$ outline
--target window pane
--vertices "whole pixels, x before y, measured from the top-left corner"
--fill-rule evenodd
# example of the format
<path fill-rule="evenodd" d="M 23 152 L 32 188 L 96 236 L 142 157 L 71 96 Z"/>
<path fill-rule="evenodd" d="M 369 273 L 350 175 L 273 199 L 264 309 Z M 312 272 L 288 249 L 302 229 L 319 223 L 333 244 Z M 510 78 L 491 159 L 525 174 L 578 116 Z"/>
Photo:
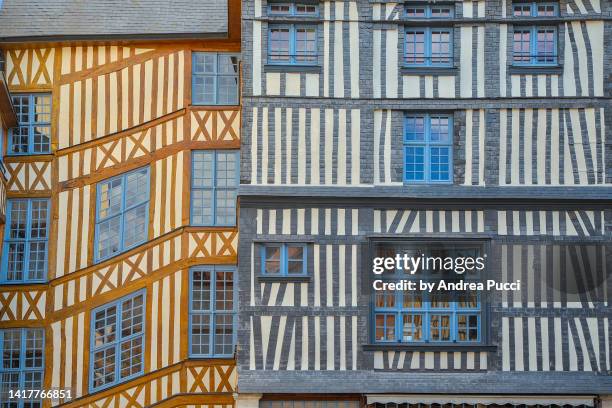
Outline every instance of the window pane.
<path fill-rule="evenodd" d="M 280 274 L 280 270 L 281 248 L 280 246 L 265 246 L 265 274 Z"/>
<path fill-rule="evenodd" d="M 423 7 L 407 7 L 406 12 L 406 13 L 408 17 L 419 18 L 425 17 L 425 8 Z"/>
<path fill-rule="evenodd" d="M 218 54 L 218 73 L 228 75 L 238 75 L 239 69 L 239 60 L 236 55 L 222 54 Z"/>
<path fill-rule="evenodd" d="M 216 54 L 210 53 L 196 53 L 198 52 L 192 54 L 193 60 L 193 73 L 198 74 L 205 74 L 203 73 L 211 74 L 215 74 L 216 60 Z"/>
<path fill-rule="evenodd" d="M 216 225 L 234 225 L 235 223 L 236 209 L 235 211 L 236 203 L 236 190 L 218 190 L 216 197 Z"/>
<path fill-rule="evenodd" d="M 478 320 L 478 315 L 465 315 L 461 314 L 457 316 L 457 341 L 478 341 L 478 335 L 479 327 Z"/>
<path fill-rule="evenodd" d="M 94 316 L 94 342 L 93 347 L 96 348 L 115 341 L 116 337 L 116 315 L 117 311 L 116 306 L 110 306 L 110 307 L 97 311 Z"/>
<path fill-rule="evenodd" d="M 425 181 L 425 151 L 423 147 L 410 147 L 412 146 L 406 148 L 405 156 L 406 158 L 405 179 L 409 181 Z"/>
<path fill-rule="evenodd" d="M 215 316 L 215 354 L 220 355 L 228 355 L 233 353 L 233 315 L 229 314 L 219 314 Z"/>
<path fill-rule="evenodd" d="M 25 329 L 25 348 L 26 352 L 25 359 L 25 368 L 43 368 L 43 347 L 44 331 L 41 329 Z"/>
<path fill-rule="evenodd" d="M 121 210 L 121 198 L 123 189 L 122 186 L 122 178 L 119 177 L 109 181 L 101 183 L 99 189 L 100 193 L 100 204 L 98 212 L 100 220 L 118 214 Z"/>
<path fill-rule="evenodd" d="M 239 83 L 238 76 L 222 76 L 218 78 L 218 99 L 217 103 L 221 105 L 238 105 L 238 89 Z"/>
<path fill-rule="evenodd" d="M 143 296 L 139 295 L 128 299 L 122 303 L 121 330 L 121 336 L 126 337 L 143 332 L 143 321 L 144 311 Z"/>
<path fill-rule="evenodd" d="M 276 3 L 271 3 L 269 13 L 272 15 L 285 15 L 290 14 L 290 4 L 286 3 L 282 3 L 274 4 Z"/>
<path fill-rule="evenodd" d="M 39 125 L 32 127 L 33 147 L 33 153 L 46 153 L 50 151 L 50 125 Z"/>
<path fill-rule="evenodd" d="M 274 62 L 289 62 L 290 58 L 290 32 L 289 28 L 270 28 L 269 35 L 269 42 L 270 40 L 269 48 L 269 59 Z"/>
<path fill-rule="evenodd" d="M 425 141 L 425 117 L 406 117 L 406 141 Z"/>
<path fill-rule="evenodd" d="M 211 271 L 196 270 L 192 272 L 192 311 L 200 311 L 211 310 Z"/>
<path fill-rule="evenodd" d="M 403 324 L 402 341 L 407 342 L 415 341 L 419 341 L 423 340 L 423 316 L 419 314 L 404 314 L 403 319 Z"/>
<path fill-rule="evenodd" d="M 514 62 L 519 63 L 529 63 L 531 57 L 530 52 L 531 36 L 529 30 L 519 30 L 515 29 L 514 33 L 513 46 L 513 58 Z"/>
<path fill-rule="evenodd" d="M 375 331 L 375 337 L 377 341 L 391 341 L 395 340 L 395 314 L 377 314 L 375 317 L 376 324 Z"/>
<path fill-rule="evenodd" d="M 237 187 L 237 180 L 236 176 L 237 172 L 237 154 L 234 152 L 218 152 L 217 155 L 216 178 L 216 185 L 219 187 Z"/>
<path fill-rule="evenodd" d="M 215 98 L 215 77 L 210 75 L 198 75 L 194 74 L 193 83 L 193 99 L 194 103 L 201 104 L 208 104 L 213 105 L 216 103 Z"/>
<path fill-rule="evenodd" d="M 139 373 L 143 368 L 143 347 L 142 343 L 143 339 L 142 336 L 121 343 L 120 377 L 125 378 Z"/>
<path fill-rule="evenodd" d="M 375 296 L 375 308 L 394 308 L 396 303 L 396 297 L 394 292 L 390 291 L 376 291 Z"/>
<path fill-rule="evenodd" d="M 542 28 L 538 30 L 537 34 L 536 53 L 536 63 L 554 63 L 556 59 L 555 41 L 556 31 L 554 28 Z"/>
<path fill-rule="evenodd" d="M 130 248 L 140 243 L 145 242 L 147 238 L 145 233 L 146 229 L 146 224 L 148 220 L 147 208 L 146 204 L 143 204 L 126 212 L 124 218 L 124 239 L 123 248 Z"/>
<path fill-rule="evenodd" d="M 426 61 L 425 56 L 425 32 L 418 30 L 416 31 L 407 31 L 406 34 L 405 54 L 406 64 L 425 64 Z"/>
<path fill-rule="evenodd" d="M 313 4 L 297 4 L 296 7 L 296 14 L 301 15 L 315 15 L 318 13 L 318 9 L 317 5 Z"/>
<path fill-rule="evenodd" d="M 32 96 L 34 106 L 33 109 L 33 117 L 34 123 L 51 123 L 51 95 L 36 95 L 36 94 Z"/>
<path fill-rule="evenodd" d="M 214 176 L 213 172 L 214 152 L 204 152 L 200 151 L 193 153 L 193 187 L 197 188 L 202 187 L 212 187 Z"/>
<path fill-rule="evenodd" d="M 20 369 L 21 336 L 21 329 L 15 329 L 13 330 L 4 330 L 3 342 L 2 369 Z"/>
<path fill-rule="evenodd" d="M 45 277 L 45 269 L 47 261 L 47 241 L 40 241 L 38 242 L 31 242 L 29 245 L 29 256 L 28 279 L 33 280 L 43 280 Z"/>
<path fill-rule="evenodd" d="M 46 239 L 47 237 L 48 200 L 33 200 L 31 206 L 31 218 L 30 237 L 33 239 Z"/>
<path fill-rule="evenodd" d="M 432 147 L 430 151 L 431 151 L 431 181 L 450 181 L 450 148 L 446 147 Z"/>
<path fill-rule="evenodd" d="M 199 314 L 191 315 L 191 353 L 197 355 L 206 355 L 210 354 L 210 315 Z"/>
<path fill-rule="evenodd" d="M 451 337 L 450 330 L 450 322 L 451 320 L 450 315 L 432 314 L 430 317 L 430 341 L 449 341 Z"/>
<path fill-rule="evenodd" d="M 431 16 L 434 18 L 450 17 L 452 16 L 452 12 L 450 8 L 446 7 L 432 7 L 431 10 Z"/>
<path fill-rule="evenodd" d="M 296 28 L 296 55 L 295 57 L 298 62 L 316 62 L 316 28 L 312 27 L 302 27 L 300 28 Z"/>
<path fill-rule="evenodd" d="M 557 15 L 556 10 L 556 5 L 554 4 L 541 4 L 537 5 L 537 16 L 540 17 L 546 17 L 555 16 Z"/>
<path fill-rule="evenodd" d="M 21 124 L 29 124 L 29 95 L 14 95 L 12 98 L 15 110 L 17 117 L 17 121 Z"/>
<path fill-rule="evenodd" d="M 29 133 L 29 127 L 25 126 L 20 126 L 10 130 L 10 153 L 18 154 L 21 153 L 28 153 Z"/>
<path fill-rule="evenodd" d="M 19 281 L 24 279 L 25 257 L 26 243 L 18 242 L 12 242 L 8 244 L 8 262 L 7 281 Z"/>
<path fill-rule="evenodd" d="M 226 311 L 230 312 L 233 311 L 233 273 L 230 271 L 216 271 L 215 274 L 216 283 L 215 298 L 216 298 L 215 305 L 215 311 Z"/>
<path fill-rule="evenodd" d="M 3 403 L 1 406 L 4 408 L 17 408 L 19 403 L 13 403 L 11 404 L 3 402 L 9 401 L 9 390 L 15 390 L 20 389 L 19 378 L 19 372 L 5 372 L 0 374 L 0 399 Z"/>
<path fill-rule="evenodd" d="M 434 64 L 447 65 L 451 63 L 450 40 L 450 32 L 444 30 L 440 31 L 432 30 L 431 35 L 431 63 Z"/>
<path fill-rule="evenodd" d="M 438 117 L 432 116 L 430 120 L 430 140 L 433 142 L 449 142 L 450 140 L 449 117 Z"/>
<path fill-rule="evenodd" d="M 527 17 L 531 15 L 531 5 L 529 4 L 525 4 L 523 5 L 514 5 L 513 8 L 513 15 L 516 17 Z"/>
<path fill-rule="evenodd" d="M 98 241 L 97 252 L 99 260 L 110 256 L 120 251 L 120 217 L 118 216 L 105 221 L 104 221 L 99 224 Z"/>
<path fill-rule="evenodd" d="M 407 292 L 403 292 L 403 308 L 408 309 L 419 309 L 423 307 L 423 297 L 422 293 L 417 293 L 409 291 L 405 291 Z"/>
<path fill-rule="evenodd" d="M 192 220 L 195 225 L 213 225 L 212 204 L 212 190 L 192 190 Z"/>
<path fill-rule="evenodd" d="M 95 352 L 93 356 L 93 387 L 96 388 L 115 381 L 115 347 L 111 347 L 100 351 Z"/>
<path fill-rule="evenodd" d="M 126 175 L 126 184 L 125 188 L 126 192 L 125 205 L 126 209 L 138 204 L 148 201 L 148 194 L 147 194 L 149 182 L 148 177 L 148 172 L 147 168 L 143 168 Z"/>

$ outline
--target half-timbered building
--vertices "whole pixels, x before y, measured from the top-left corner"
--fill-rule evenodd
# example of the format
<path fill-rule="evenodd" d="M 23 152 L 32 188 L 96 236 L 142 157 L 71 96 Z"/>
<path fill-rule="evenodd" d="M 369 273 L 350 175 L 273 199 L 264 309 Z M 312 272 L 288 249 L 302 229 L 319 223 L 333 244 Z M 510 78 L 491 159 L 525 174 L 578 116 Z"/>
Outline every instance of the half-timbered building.
<path fill-rule="evenodd" d="M 1 138 L 4 170 L 0 176 L 0 222 L 3 226 L 0 272 L 0 405 L 4 407 L 36 407 L 61 405 L 68 407 L 233 407 L 237 381 L 234 359 L 236 308 L 234 298 L 237 258 L 237 196 L 240 137 L 240 0 L 182 1 L 58 1 L 0 0 L 0 47 L 4 58 L 0 86 Z M 44 390 L 47 395 L 26 393 L 32 389 Z"/>
<path fill-rule="evenodd" d="M 612 227 L 610 161 L 610 87 L 612 44 L 611 6 L 608 0 L 559 0 L 391 1 L 383 0 L 256 0 L 243 2 L 243 132 L 241 158 L 239 269 L 238 406 L 253 408 L 375 407 L 598 406 L 612 390 L 609 284 L 585 280 L 591 271 L 610 277 Z M 374 293 L 371 289 L 373 256 L 440 249 L 446 254 L 486 255 L 485 277 L 502 282 L 522 280 L 522 291 L 441 299 L 403 291 Z M 399 269 L 392 276 L 409 277 Z"/>

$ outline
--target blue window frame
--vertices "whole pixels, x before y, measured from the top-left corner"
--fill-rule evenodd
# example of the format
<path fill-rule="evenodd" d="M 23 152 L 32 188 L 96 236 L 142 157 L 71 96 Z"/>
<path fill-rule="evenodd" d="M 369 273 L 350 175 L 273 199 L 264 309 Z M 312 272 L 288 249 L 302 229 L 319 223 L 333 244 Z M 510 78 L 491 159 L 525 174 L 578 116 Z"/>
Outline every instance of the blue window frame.
<path fill-rule="evenodd" d="M 513 33 L 513 65 L 533 65 L 537 66 L 544 65 L 553 65 L 557 64 L 557 28 L 553 26 L 515 26 Z"/>
<path fill-rule="evenodd" d="M 3 248 L 2 271 L 0 275 L 0 280 L 5 283 L 42 282 L 46 280 L 48 251 L 49 199 L 12 199 L 7 201 L 7 221 Z"/>
<path fill-rule="evenodd" d="M 441 67 L 451 67 L 453 64 L 453 30 L 450 28 L 426 27 L 419 27 L 415 28 L 407 28 L 405 32 L 404 51 L 404 65 L 408 67 L 420 67 L 424 66 Z"/>
<path fill-rule="evenodd" d="M 236 200 L 239 181 L 238 177 L 239 152 L 234 150 L 208 150 L 204 151 L 193 151 L 192 159 L 191 224 L 201 226 L 236 226 Z"/>
<path fill-rule="evenodd" d="M 307 275 L 307 245 L 299 243 L 270 243 L 261 246 L 260 252 L 262 269 L 262 275 L 269 276 L 303 276 Z"/>
<path fill-rule="evenodd" d="M 481 341 L 481 305 L 477 294 L 469 292 L 461 297 L 448 294 L 440 294 L 421 292 L 417 293 L 396 291 L 384 292 L 379 290 L 375 295 L 374 334 L 376 342 L 410 343 L 417 342 L 449 342 L 472 343 Z"/>
<path fill-rule="evenodd" d="M 233 357 L 236 342 L 237 306 L 237 289 L 235 268 L 227 266 L 200 266 L 190 269 L 189 332 L 189 343 L 190 357 Z"/>
<path fill-rule="evenodd" d="M 482 326 L 482 307 L 479 293 L 474 291 L 463 291 L 447 292 L 436 290 L 431 292 L 421 291 L 375 290 L 372 296 L 373 312 L 372 334 L 374 342 L 394 343 L 479 343 L 483 341 Z M 416 275 L 402 269 L 386 270 L 378 279 L 389 282 L 397 282 L 402 280 L 438 282 L 442 279 L 449 281 L 458 277 L 453 270 L 445 270 L 442 265 L 449 258 L 478 258 L 484 249 L 478 244 L 427 242 L 374 242 L 375 256 L 394 256 L 398 254 L 414 257 L 423 257 L 423 263 Z M 480 281 L 483 270 L 470 270 L 461 277 L 467 281 Z"/>
<path fill-rule="evenodd" d="M 311 1 L 301 2 L 297 1 L 297 2 L 272 1 L 268 3 L 268 14 L 272 16 L 308 16 L 315 17 L 319 15 L 319 5 L 316 3 Z"/>
<path fill-rule="evenodd" d="M 43 328 L 17 328 L 0 330 L 0 406 L 15 408 L 42 408 L 42 399 L 9 399 L 9 390 L 15 391 L 20 390 L 39 390 L 43 389 L 45 333 Z"/>
<path fill-rule="evenodd" d="M 146 298 L 144 289 L 92 310 L 91 318 L 90 382 L 90 392 L 97 391 L 128 380 L 144 373 L 144 343 L 145 321 L 144 315 Z"/>
<path fill-rule="evenodd" d="M 9 132 L 8 154 L 15 155 L 38 154 L 43 154 L 50 153 L 51 108 L 51 94 L 17 94 L 12 96 L 13 104 L 17 115 L 18 125 Z"/>
<path fill-rule="evenodd" d="M 559 15 L 559 4 L 554 2 L 528 1 L 530 2 L 522 1 L 518 1 L 513 3 L 513 17 L 555 17 Z"/>
<path fill-rule="evenodd" d="M 434 4 L 430 5 L 424 4 L 410 4 L 410 3 L 405 6 L 405 13 L 406 17 L 411 18 L 452 18 L 454 14 L 452 5 Z"/>
<path fill-rule="evenodd" d="M 312 65 L 317 64 L 318 60 L 317 47 L 317 26 L 312 24 L 270 24 L 268 30 L 268 63 L 272 64 L 291 65 Z"/>
<path fill-rule="evenodd" d="M 410 114 L 405 116 L 404 153 L 404 181 L 408 183 L 451 183 L 453 178 L 452 119 L 451 115 L 437 114 Z"/>
<path fill-rule="evenodd" d="M 202 52 L 194 52 L 192 55 L 192 103 L 196 105 L 239 105 L 239 55 L 235 54 Z"/>
<path fill-rule="evenodd" d="M 95 260 L 100 261 L 126 251 L 146 241 L 147 236 L 149 213 L 149 167 L 144 167 L 101 182 L 97 185 L 97 203 L 95 237 Z"/>
<path fill-rule="evenodd" d="M 558 63 L 557 54 L 557 27 L 546 25 L 533 25 L 529 26 L 515 25 L 513 33 L 513 65 L 554 65 Z M 515 2 L 513 5 L 513 16 L 517 18 L 525 17 L 528 18 L 537 18 L 556 17 L 559 13 L 559 7 L 558 3 L 550 2 Z"/>

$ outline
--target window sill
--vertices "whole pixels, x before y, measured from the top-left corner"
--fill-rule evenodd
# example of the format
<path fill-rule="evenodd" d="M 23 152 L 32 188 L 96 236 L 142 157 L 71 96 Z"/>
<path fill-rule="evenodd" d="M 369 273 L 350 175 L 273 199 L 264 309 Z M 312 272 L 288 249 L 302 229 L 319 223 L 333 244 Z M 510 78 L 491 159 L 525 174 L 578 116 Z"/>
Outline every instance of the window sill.
<path fill-rule="evenodd" d="M 561 65 L 539 66 L 528 66 L 510 65 L 508 68 L 508 72 L 511 74 L 560 74 L 563 72 L 563 68 Z"/>
<path fill-rule="evenodd" d="M 401 75 L 444 75 L 455 76 L 458 72 L 458 67 L 409 67 L 403 66 L 405 67 L 401 67 Z"/>
<path fill-rule="evenodd" d="M 322 71 L 322 67 L 319 65 L 297 65 L 265 64 L 264 67 L 264 72 L 279 72 L 302 73 L 319 73 Z"/>
<path fill-rule="evenodd" d="M 302 282 L 311 282 L 311 276 L 270 276 L 260 275 L 255 278 L 260 282 L 276 282 L 281 283 Z"/>
<path fill-rule="evenodd" d="M 494 352 L 498 349 L 496 345 L 482 344 L 474 344 L 456 343 L 440 344 L 424 343 L 420 344 L 392 343 L 387 344 L 381 343 L 377 343 L 373 344 L 366 344 L 362 346 L 363 351 L 448 351 L 453 352 L 470 351 L 474 352 L 481 351 L 490 351 Z"/>

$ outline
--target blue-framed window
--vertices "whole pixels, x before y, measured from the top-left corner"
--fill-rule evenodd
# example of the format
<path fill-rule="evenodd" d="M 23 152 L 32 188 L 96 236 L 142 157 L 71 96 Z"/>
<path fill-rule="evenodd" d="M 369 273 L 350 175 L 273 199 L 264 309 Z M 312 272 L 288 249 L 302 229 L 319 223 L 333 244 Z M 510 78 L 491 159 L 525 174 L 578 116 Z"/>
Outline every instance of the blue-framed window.
<path fill-rule="evenodd" d="M 144 167 L 101 182 L 97 185 L 97 203 L 95 237 L 95 260 L 100 261 L 130 249 L 146 241 L 147 236 L 149 213 L 149 167 Z"/>
<path fill-rule="evenodd" d="M 48 253 L 48 246 L 50 206 L 48 199 L 9 199 L 7 203 L 7 220 L 3 247 L 2 272 L 0 276 L 0 280 L 5 283 L 42 282 L 46 280 Z"/>
<path fill-rule="evenodd" d="M 520 25 L 515 25 L 513 32 L 513 65 L 553 65 L 557 64 L 557 27 L 548 25 L 532 25 L 528 26 Z M 525 17 L 529 18 L 550 17 L 558 16 L 559 12 L 558 3 L 546 2 L 515 2 L 513 5 L 513 16 L 517 18 Z"/>
<path fill-rule="evenodd" d="M 196 105 L 239 105 L 239 54 L 203 52 L 194 52 L 192 55 L 192 103 Z"/>
<path fill-rule="evenodd" d="M 268 63 L 272 64 L 291 65 L 312 65 L 317 64 L 318 60 L 317 45 L 317 26 L 312 24 L 270 24 L 268 28 Z"/>
<path fill-rule="evenodd" d="M 260 252 L 262 269 L 261 274 L 267 276 L 303 276 L 307 274 L 307 245 L 299 243 L 270 243 L 261 246 Z"/>
<path fill-rule="evenodd" d="M 527 1 L 515 1 L 512 6 L 513 8 L 513 17 L 555 17 L 559 15 L 559 4 L 555 2 Z"/>
<path fill-rule="evenodd" d="M 306 16 L 315 17 L 319 15 L 319 6 L 317 3 L 310 1 L 302 2 L 298 1 L 294 2 L 274 1 L 268 2 L 268 15 L 273 16 Z"/>
<path fill-rule="evenodd" d="M 553 26 L 515 26 L 513 33 L 513 65 L 553 65 L 557 64 L 557 28 Z"/>
<path fill-rule="evenodd" d="M 377 291 L 375 296 L 374 329 L 375 342 L 411 343 L 416 342 L 449 342 L 472 343 L 481 341 L 481 305 L 478 295 L 474 292 L 468 292 L 460 297 L 458 295 L 421 292 L 415 293 L 407 291 Z"/>
<path fill-rule="evenodd" d="M 9 132 L 8 154 L 14 155 L 37 154 L 43 154 L 50 153 L 51 115 L 51 94 L 35 93 L 37 94 L 16 94 L 12 96 L 13 104 L 17 115 L 18 125 Z"/>
<path fill-rule="evenodd" d="M 442 67 L 451 67 L 453 64 L 453 32 L 452 28 L 426 27 L 417 27 L 415 28 L 406 28 L 404 46 L 404 65 L 408 67 L 419 67 L 423 66 Z"/>
<path fill-rule="evenodd" d="M 207 150 L 205 151 L 193 151 L 192 158 L 191 224 L 201 226 L 236 226 L 236 204 L 237 190 L 239 182 L 238 177 L 239 152 L 234 150 Z"/>
<path fill-rule="evenodd" d="M 34 399 L 10 399 L 9 391 L 26 390 L 39 390 L 43 389 L 45 333 L 43 328 L 17 328 L 0 330 L 0 406 L 15 408 L 42 408 L 42 401 Z"/>
<path fill-rule="evenodd" d="M 144 289 L 102 306 L 92 311 L 91 320 L 90 381 L 90 391 L 96 391 L 126 381 L 142 374 L 144 370 L 144 347 L 145 319 L 144 315 L 146 298 Z"/>
<path fill-rule="evenodd" d="M 454 14 L 453 7 L 452 5 L 438 4 L 409 4 L 411 3 L 405 5 L 405 13 L 406 17 L 411 18 L 452 18 Z"/>
<path fill-rule="evenodd" d="M 373 315 L 372 335 L 374 342 L 391 343 L 483 343 L 483 309 L 480 294 L 475 291 L 462 291 L 420 290 L 414 290 L 375 290 L 372 296 Z M 449 259 L 476 259 L 482 256 L 483 249 L 482 244 L 435 242 L 420 242 L 379 242 L 373 244 L 375 257 L 383 257 L 396 256 L 421 257 L 422 263 L 417 272 L 400 269 L 387 270 L 376 278 L 386 282 L 413 281 L 418 285 L 420 280 L 437 283 L 442 279 L 449 282 L 460 278 L 469 282 L 480 282 L 485 268 L 476 269 L 473 263 L 471 269 L 464 269 L 463 275 L 457 275 L 453 269 L 445 269 L 444 264 Z"/>
<path fill-rule="evenodd" d="M 233 357 L 236 340 L 237 309 L 236 294 L 237 288 L 235 280 L 236 276 L 235 268 L 227 266 L 200 266 L 190 269 L 190 291 L 189 324 L 190 335 L 189 340 L 190 357 Z"/>
<path fill-rule="evenodd" d="M 404 143 L 404 181 L 408 183 L 448 183 L 452 182 L 453 161 L 452 134 L 453 125 L 451 116 L 443 114 L 409 114 L 405 116 Z"/>

